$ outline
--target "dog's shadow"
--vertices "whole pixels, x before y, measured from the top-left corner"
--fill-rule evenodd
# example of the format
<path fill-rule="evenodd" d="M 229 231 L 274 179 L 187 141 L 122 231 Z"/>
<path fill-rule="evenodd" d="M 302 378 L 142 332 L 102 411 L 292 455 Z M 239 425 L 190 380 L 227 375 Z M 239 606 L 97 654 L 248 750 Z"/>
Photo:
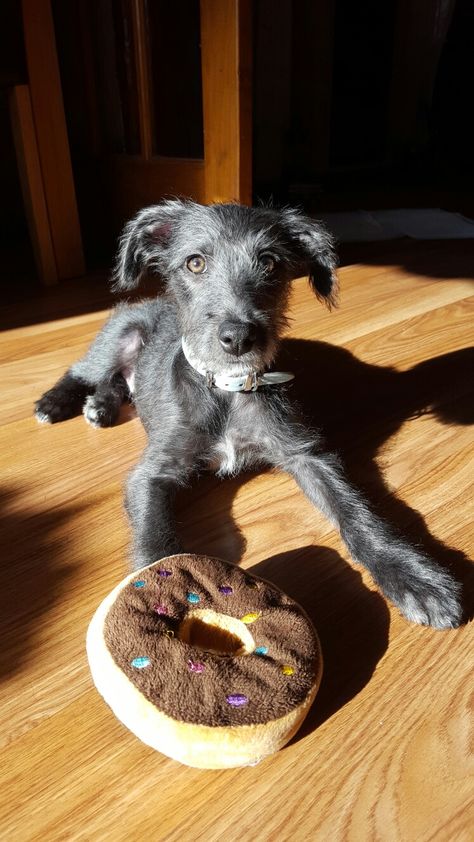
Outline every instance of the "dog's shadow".
<path fill-rule="evenodd" d="M 424 414 L 433 414 L 444 424 L 456 426 L 474 424 L 474 348 L 467 348 L 427 360 L 404 372 L 364 363 L 347 350 L 323 342 L 294 339 L 283 340 L 277 367 L 296 373 L 291 391 L 309 425 L 323 433 L 328 450 L 339 452 L 350 480 L 363 491 L 373 507 L 408 537 L 454 574 L 464 585 L 465 619 L 471 618 L 474 567 L 462 552 L 445 545 L 430 532 L 421 514 L 412 508 L 389 489 L 376 457 L 385 442 L 392 437 L 406 420 Z M 240 561 L 245 550 L 245 539 L 232 518 L 232 502 L 240 486 L 249 479 L 245 474 L 232 479 L 221 480 L 207 475 L 199 481 L 200 493 L 183 492 L 178 499 L 178 521 L 187 550 L 218 555 L 235 562 Z"/>
<path fill-rule="evenodd" d="M 365 364 L 347 350 L 325 343 L 291 339 L 283 343 L 282 365 L 292 365 L 296 374 L 294 394 L 309 422 L 322 430 L 329 449 L 340 453 L 350 480 L 365 493 L 373 508 L 455 576 L 463 585 L 464 620 L 473 619 L 474 567 L 462 552 L 446 545 L 431 533 L 422 515 L 412 508 L 389 489 L 376 457 L 386 441 L 392 437 L 406 420 L 430 413 L 445 425 L 462 426 L 474 424 L 474 348 L 466 348 L 429 359 L 401 373 L 391 368 Z"/>
<path fill-rule="evenodd" d="M 278 368 L 293 371 L 296 377 L 291 389 L 310 425 L 321 430 L 329 448 L 340 453 L 351 481 L 363 490 L 374 508 L 462 582 L 465 622 L 473 616 L 474 567 L 463 553 L 446 545 L 431 533 L 421 515 L 390 491 L 375 457 L 383 445 L 407 419 L 429 412 L 448 425 L 465 425 L 474 423 L 473 383 L 474 349 L 463 349 L 428 360 L 405 372 L 365 363 L 346 350 L 323 342 L 289 339 L 283 342 Z M 269 558 L 253 567 L 252 572 L 270 580 L 301 603 L 318 628 L 325 657 L 325 673 L 317 704 L 300 734 L 315 728 L 363 688 L 386 649 L 388 639 L 389 613 L 383 597 L 365 587 L 359 574 L 333 550 L 320 547 L 305 547 Z M 219 556 L 238 563 L 245 553 L 245 539 L 232 518 L 232 505 L 235 494 L 249 476 L 244 475 L 224 482 L 208 475 L 200 481 L 198 496 L 186 491 L 178 500 L 178 517 L 187 551 Z"/>

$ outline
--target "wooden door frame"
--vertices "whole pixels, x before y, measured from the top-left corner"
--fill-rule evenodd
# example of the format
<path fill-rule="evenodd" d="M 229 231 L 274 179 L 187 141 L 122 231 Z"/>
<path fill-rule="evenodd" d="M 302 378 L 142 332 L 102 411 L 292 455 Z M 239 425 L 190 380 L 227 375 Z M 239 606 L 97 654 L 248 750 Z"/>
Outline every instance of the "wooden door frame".
<path fill-rule="evenodd" d="M 249 204 L 252 200 L 252 0 L 200 0 L 202 91 L 203 96 L 204 160 L 157 156 L 153 155 L 152 83 L 145 0 L 130 0 L 136 69 L 140 143 L 140 155 L 111 155 L 104 163 L 110 190 L 111 211 L 118 224 L 145 205 L 153 203 L 166 195 L 188 196 L 200 202 L 234 201 Z M 85 272 L 80 226 L 64 111 L 51 5 L 51 0 L 22 0 L 23 23 L 29 82 L 32 123 L 37 144 L 37 157 L 44 191 L 43 216 L 35 218 L 31 233 L 34 244 L 41 234 L 38 264 L 44 282 L 80 275 Z M 40 205 L 29 202 L 33 211 Z"/>
<path fill-rule="evenodd" d="M 30 158 L 36 155 L 39 162 L 49 225 L 49 231 L 42 241 L 41 250 L 45 254 L 51 249 L 47 239 L 51 239 L 57 278 L 61 279 L 83 275 L 85 270 L 81 234 L 62 93 L 51 4 L 50 0 L 22 0 L 23 29 L 28 78 L 28 103 L 22 91 L 15 105 L 22 103 L 24 115 L 30 104 L 34 131 L 29 133 L 30 142 L 34 135 L 37 151 L 31 153 Z M 32 232 L 33 243 L 37 234 L 45 231 L 41 220 L 36 220 Z M 53 269 L 51 265 L 43 279 L 46 283 L 55 280 Z M 44 272 L 44 260 L 38 263 L 40 275 Z M 33 189 L 29 183 L 25 189 L 28 194 Z"/>
<path fill-rule="evenodd" d="M 201 0 L 201 48 L 204 128 L 205 202 L 226 201 L 237 201 L 248 204 L 252 202 L 252 0 Z"/>
<path fill-rule="evenodd" d="M 252 0 L 200 0 L 202 92 L 203 96 L 204 160 L 153 155 L 152 82 L 150 67 L 150 47 L 146 22 L 145 0 L 131 0 L 131 9 L 136 76 L 138 85 L 138 111 L 140 146 L 139 155 L 112 155 L 108 161 L 109 185 L 114 215 L 119 223 L 145 205 L 155 202 L 165 195 L 186 196 L 200 202 L 235 201 L 250 205 L 252 200 Z"/>

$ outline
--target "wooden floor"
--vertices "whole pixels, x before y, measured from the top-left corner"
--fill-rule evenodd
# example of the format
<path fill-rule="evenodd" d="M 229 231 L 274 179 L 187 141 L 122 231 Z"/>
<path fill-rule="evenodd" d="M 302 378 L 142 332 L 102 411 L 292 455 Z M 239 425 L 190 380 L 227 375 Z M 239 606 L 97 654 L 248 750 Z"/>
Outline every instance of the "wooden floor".
<path fill-rule="evenodd" d="M 129 535 L 122 507 L 122 482 L 144 445 L 144 432 L 129 410 L 115 429 L 96 431 L 79 418 L 53 427 L 38 425 L 32 417 L 32 402 L 81 354 L 105 319 L 106 297 L 100 284 L 83 282 L 3 307 L 8 328 L 0 336 L 2 519 L 0 668 L 2 673 L 1 711 L 0 838 L 7 840 L 165 840 L 246 842 L 296 840 L 324 842 L 379 840 L 467 842 L 473 838 L 472 718 L 473 625 L 445 633 L 410 625 L 379 596 L 369 576 L 353 565 L 336 533 L 285 476 L 266 473 L 221 482 L 209 476 L 179 499 L 179 520 L 187 548 L 225 557 L 270 579 L 303 604 L 319 630 L 325 657 L 325 673 L 320 693 L 302 730 L 286 749 L 254 768 L 204 772 L 183 767 L 144 746 L 117 722 L 92 685 L 85 656 L 85 631 L 96 606 L 124 575 Z M 287 345 L 305 372 L 298 381 L 332 444 L 344 455 L 350 474 L 382 511 L 464 581 L 467 614 L 471 613 L 473 585 L 467 559 L 473 548 L 472 510 L 473 452 L 472 420 L 474 297 L 471 254 L 461 243 L 396 252 L 341 269 L 342 307 L 331 315 L 312 297 L 303 279 L 295 284 L 292 327 Z"/>

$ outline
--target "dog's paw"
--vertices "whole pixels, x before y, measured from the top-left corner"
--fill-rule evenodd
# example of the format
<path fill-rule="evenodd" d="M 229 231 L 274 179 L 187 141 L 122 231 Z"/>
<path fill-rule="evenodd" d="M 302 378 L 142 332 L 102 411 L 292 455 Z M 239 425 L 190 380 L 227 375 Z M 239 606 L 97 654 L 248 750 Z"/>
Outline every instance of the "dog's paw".
<path fill-rule="evenodd" d="M 407 619 L 418 624 L 431 626 L 438 629 L 458 628 L 462 621 L 462 608 L 459 597 L 460 586 L 448 575 L 445 582 L 439 583 L 437 588 L 431 588 L 428 592 L 423 594 L 406 591 L 399 601 L 398 606 L 400 610 Z"/>
<path fill-rule="evenodd" d="M 408 620 L 415 623 L 441 629 L 457 628 L 462 622 L 463 614 L 461 599 L 461 585 L 447 572 L 430 560 L 413 552 L 406 565 L 399 564 L 386 571 L 387 575 L 379 578 L 379 583 L 386 596 L 394 603 Z"/>
<path fill-rule="evenodd" d="M 35 417 L 39 423 L 46 423 L 53 424 L 73 417 L 80 413 L 80 407 L 75 399 L 71 399 L 71 395 L 65 392 L 59 387 L 53 387 L 42 396 L 35 404 Z"/>
<path fill-rule="evenodd" d="M 88 424 L 96 428 L 100 428 L 109 427 L 113 425 L 117 419 L 118 415 L 118 411 L 117 401 L 110 399 L 105 395 L 89 395 L 86 399 L 82 410 L 84 417 Z"/>

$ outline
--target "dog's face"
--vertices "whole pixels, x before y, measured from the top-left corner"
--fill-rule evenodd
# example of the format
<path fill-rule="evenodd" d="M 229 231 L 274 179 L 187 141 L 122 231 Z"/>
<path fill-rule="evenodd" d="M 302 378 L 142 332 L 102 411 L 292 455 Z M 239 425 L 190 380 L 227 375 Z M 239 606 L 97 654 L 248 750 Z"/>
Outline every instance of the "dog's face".
<path fill-rule="evenodd" d="M 307 275 L 316 294 L 330 305 L 336 302 L 335 258 L 331 238 L 321 225 L 293 210 L 277 210 L 266 208 L 251 208 L 234 204 L 199 205 L 191 202 L 170 201 L 143 210 L 125 227 L 115 273 L 115 289 L 130 289 L 138 285 L 142 273 L 150 270 L 159 274 L 177 303 L 182 332 L 191 353 L 206 369 L 215 372 L 239 373 L 264 369 L 273 359 L 285 321 L 290 282 L 296 277 Z"/>

